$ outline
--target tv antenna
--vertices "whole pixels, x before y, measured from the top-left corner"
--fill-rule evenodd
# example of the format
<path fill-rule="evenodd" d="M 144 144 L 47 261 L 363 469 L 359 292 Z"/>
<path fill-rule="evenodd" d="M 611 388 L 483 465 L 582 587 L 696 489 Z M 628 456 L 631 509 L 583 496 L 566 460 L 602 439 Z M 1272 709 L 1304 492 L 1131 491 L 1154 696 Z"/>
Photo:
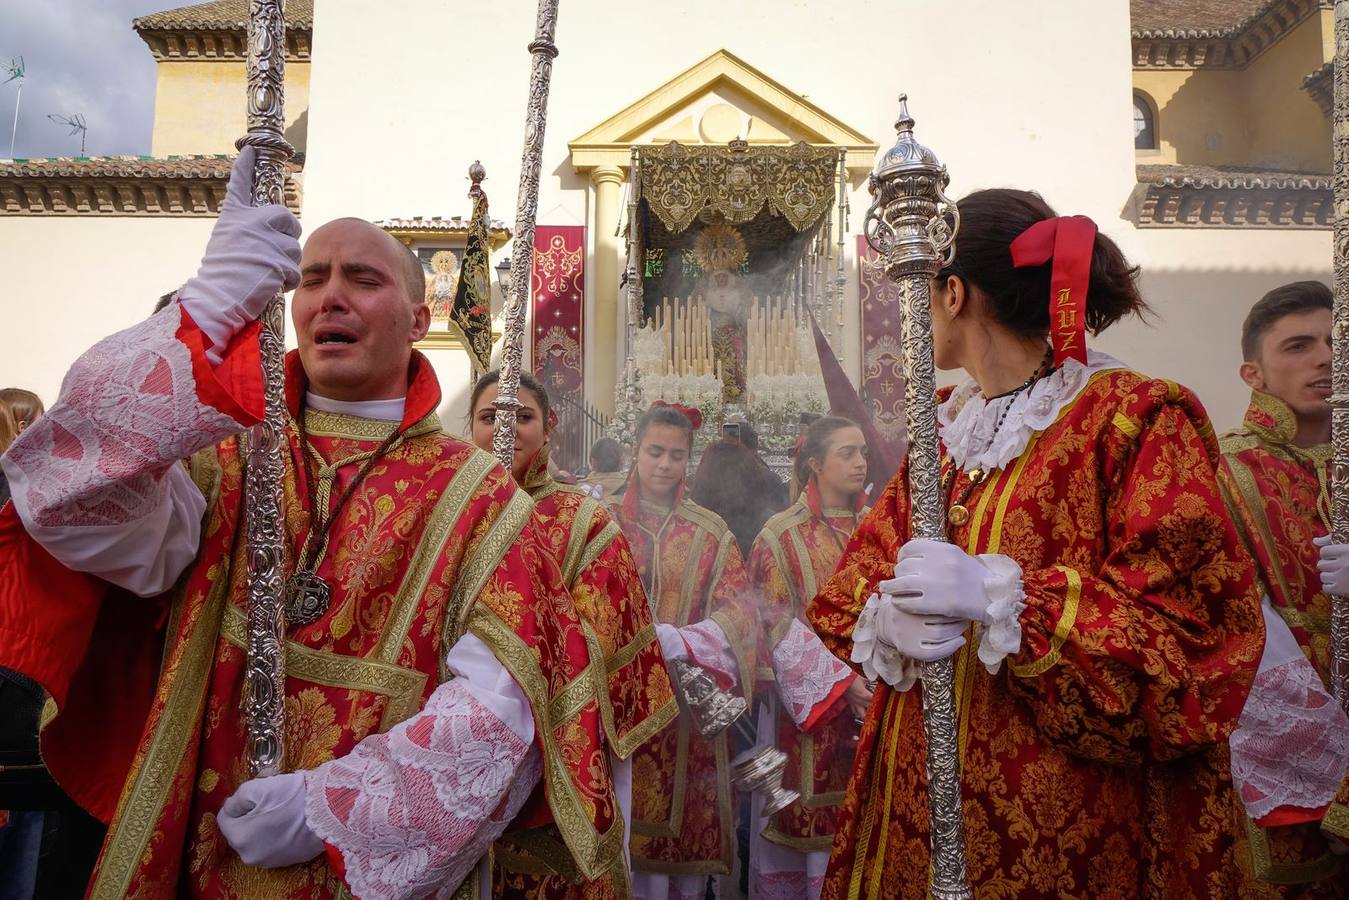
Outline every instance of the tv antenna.
<path fill-rule="evenodd" d="M 12 160 L 14 154 L 14 150 L 20 101 L 25 75 L 24 57 L 20 56 L 0 66 L 8 76 L 1 84 L 6 84 L 12 81 L 17 81 L 17 89 L 15 108 L 11 136 L 11 144 L 9 156 Z"/>
<path fill-rule="evenodd" d="M 48 115 L 49 120 L 61 125 L 69 127 L 71 136 L 79 132 L 81 138 L 81 156 L 85 156 L 85 141 L 87 134 L 87 125 L 83 115 L 78 113 L 68 117 L 52 114 Z"/>

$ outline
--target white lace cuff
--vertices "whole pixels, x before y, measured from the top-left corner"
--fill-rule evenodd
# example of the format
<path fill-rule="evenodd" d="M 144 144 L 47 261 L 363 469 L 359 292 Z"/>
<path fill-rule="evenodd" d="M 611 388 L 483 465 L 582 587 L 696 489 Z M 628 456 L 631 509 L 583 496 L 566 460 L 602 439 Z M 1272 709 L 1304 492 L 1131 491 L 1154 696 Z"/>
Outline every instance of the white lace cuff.
<path fill-rule="evenodd" d="M 855 625 L 852 637 L 853 643 L 850 659 L 861 666 L 866 677 L 871 680 L 882 680 L 897 690 L 906 691 L 920 679 L 922 668 L 920 662 L 906 657 L 894 647 L 879 640 L 876 616 L 883 605 L 894 601 L 873 592 Z"/>
<path fill-rule="evenodd" d="M 1021 567 L 1013 560 L 1002 554 L 982 554 L 976 558 L 989 571 L 984 580 L 986 594 L 989 599 L 986 624 L 982 625 L 978 640 L 978 657 L 992 675 L 997 673 L 1004 658 L 1021 650 L 1022 634 L 1019 616 L 1026 606 Z"/>
<path fill-rule="evenodd" d="M 1316 810 L 1333 800 L 1349 763 L 1349 719 L 1327 691 L 1313 665 L 1305 658 L 1288 628 L 1266 599 L 1262 608 L 1266 626 L 1266 642 L 1258 672 L 1230 741 L 1232 780 L 1249 816 L 1256 821 L 1281 808 Z"/>
<path fill-rule="evenodd" d="M 802 728 L 815 715 L 819 706 L 834 696 L 841 682 L 851 682 L 855 675 L 853 671 L 825 648 L 819 637 L 797 619 L 793 618 L 785 636 L 772 651 L 772 665 L 777 692 L 784 707 L 796 725 Z"/>

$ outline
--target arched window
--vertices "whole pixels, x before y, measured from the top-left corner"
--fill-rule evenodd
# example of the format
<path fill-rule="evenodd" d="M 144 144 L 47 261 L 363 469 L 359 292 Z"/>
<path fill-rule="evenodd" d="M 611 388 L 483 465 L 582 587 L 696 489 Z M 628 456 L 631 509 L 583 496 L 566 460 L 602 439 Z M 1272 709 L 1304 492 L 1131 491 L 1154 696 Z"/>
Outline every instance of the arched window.
<path fill-rule="evenodd" d="M 1136 150 L 1158 150 L 1155 108 L 1150 99 L 1143 92 L 1134 91 L 1133 96 L 1133 115 L 1135 146 Z"/>

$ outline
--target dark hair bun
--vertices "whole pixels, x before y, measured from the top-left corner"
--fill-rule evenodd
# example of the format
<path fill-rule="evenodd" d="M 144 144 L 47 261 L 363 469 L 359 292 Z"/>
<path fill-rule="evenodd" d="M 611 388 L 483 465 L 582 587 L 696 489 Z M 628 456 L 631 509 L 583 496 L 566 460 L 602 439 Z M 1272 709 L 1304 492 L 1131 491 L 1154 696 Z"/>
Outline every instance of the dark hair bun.
<path fill-rule="evenodd" d="M 1049 307 L 1052 260 L 1038 267 L 1013 268 L 1010 245 L 1024 231 L 1037 222 L 1056 216 L 1054 211 L 1037 193 L 1010 189 L 992 189 L 973 192 L 957 203 L 961 219 L 953 265 L 942 272 L 959 276 L 984 294 L 991 317 L 1018 334 L 1043 335 L 1049 332 Z M 1130 265 L 1114 241 L 1098 231 L 1095 241 L 1087 297 L 1086 328 L 1095 335 L 1128 314 L 1143 315 L 1151 311 L 1137 289 L 1138 267 Z"/>

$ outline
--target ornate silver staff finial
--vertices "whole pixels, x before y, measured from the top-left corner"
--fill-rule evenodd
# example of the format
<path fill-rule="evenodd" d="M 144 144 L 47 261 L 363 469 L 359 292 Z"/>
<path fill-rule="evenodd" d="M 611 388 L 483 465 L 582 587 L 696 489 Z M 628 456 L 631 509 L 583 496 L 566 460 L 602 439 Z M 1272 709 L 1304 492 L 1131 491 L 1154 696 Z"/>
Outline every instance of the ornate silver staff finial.
<path fill-rule="evenodd" d="M 902 341 L 905 368 L 912 537 L 946 541 L 945 506 L 940 491 L 940 453 L 937 429 L 937 405 L 929 288 L 929 280 L 954 257 L 954 238 L 960 221 L 954 204 L 943 194 L 950 177 L 933 152 L 916 141 L 905 95 L 901 95 L 896 144 L 878 160 L 868 185 L 874 201 L 867 212 L 864 228 L 869 244 L 884 257 L 886 275 L 897 283 L 903 308 Z M 922 698 L 926 740 L 932 852 L 929 895 L 936 900 L 967 900 L 971 897 L 966 870 L 960 786 L 953 659 L 949 658 L 924 665 Z"/>
<path fill-rule="evenodd" d="M 260 341 L 265 405 L 264 420 L 249 431 L 247 438 L 245 488 L 248 573 L 248 638 L 242 706 L 248 730 L 247 757 L 254 777 L 278 774 L 283 763 L 284 665 L 283 657 L 285 548 L 282 510 L 286 421 L 288 417 L 284 399 L 285 307 L 283 294 L 278 292 L 262 312 Z M 247 134 L 236 143 L 238 147 L 253 146 L 256 152 L 252 205 L 283 204 L 287 161 L 294 151 L 284 137 L 285 0 L 251 0 L 247 37 Z"/>
<path fill-rule="evenodd" d="M 469 197 L 475 199 L 482 195 L 483 191 L 481 184 L 487 177 L 485 169 L 479 161 L 475 159 L 475 162 L 469 167 L 468 174 L 471 181 L 471 187 L 468 193 Z"/>

